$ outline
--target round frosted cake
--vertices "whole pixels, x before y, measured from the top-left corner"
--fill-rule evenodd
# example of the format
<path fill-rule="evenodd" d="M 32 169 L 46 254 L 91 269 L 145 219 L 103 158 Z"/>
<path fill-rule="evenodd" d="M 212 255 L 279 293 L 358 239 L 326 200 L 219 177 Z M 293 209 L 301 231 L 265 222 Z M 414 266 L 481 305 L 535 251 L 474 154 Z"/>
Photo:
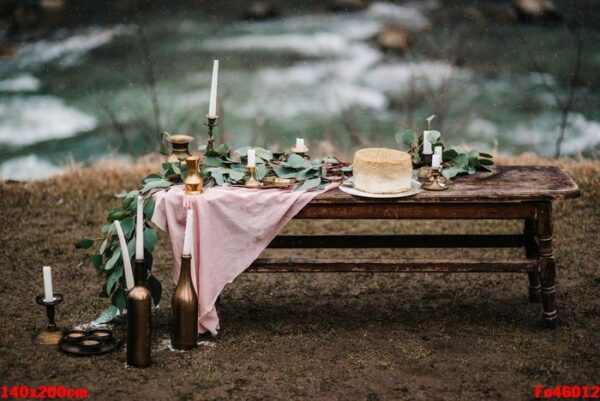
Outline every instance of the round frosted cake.
<path fill-rule="evenodd" d="M 412 162 L 411 157 L 408 153 L 398 150 L 382 148 L 365 148 L 355 152 L 353 164 L 353 177 L 354 187 L 361 191 L 378 194 L 401 193 L 410 189 L 412 182 Z"/>

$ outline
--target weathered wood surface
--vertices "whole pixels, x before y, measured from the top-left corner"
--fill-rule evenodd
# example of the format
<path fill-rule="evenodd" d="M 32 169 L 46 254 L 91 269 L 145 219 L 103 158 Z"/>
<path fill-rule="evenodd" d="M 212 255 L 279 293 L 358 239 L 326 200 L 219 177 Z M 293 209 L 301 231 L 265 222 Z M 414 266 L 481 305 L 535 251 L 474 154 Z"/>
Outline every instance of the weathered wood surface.
<path fill-rule="evenodd" d="M 278 236 L 269 244 L 268 248 L 277 249 L 302 248 L 338 248 L 342 249 L 363 248 L 513 248 L 524 247 L 524 236 L 520 234 L 512 235 L 460 235 L 456 235 L 286 235 Z"/>
<path fill-rule="evenodd" d="M 503 260 L 481 259 L 357 259 L 350 260 L 342 259 L 310 259 L 269 258 L 265 259 L 257 259 L 245 272 L 264 273 L 282 272 L 297 273 L 334 273 L 347 272 L 362 273 L 369 272 L 388 273 L 411 272 L 429 272 L 433 273 L 446 272 L 529 272 L 539 271 L 539 265 L 537 261 L 524 259 L 525 260 L 513 259 Z"/>
<path fill-rule="evenodd" d="M 400 203 L 404 204 L 417 203 L 462 202 L 504 202 L 541 201 L 565 198 L 577 198 L 580 194 L 579 188 L 572 178 L 561 168 L 550 166 L 497 166 L 492 173 L 479 172 L 474 175 L 457 177 L 453 179 L 449 189 L 445 191 L 423 191 L 415 196 L 395 199 L 376 199 L 356 197 L 344 193 L 338 189 L 330 191 L 316 197 L 307 207 L 325 204 L 359 204 Z"/>

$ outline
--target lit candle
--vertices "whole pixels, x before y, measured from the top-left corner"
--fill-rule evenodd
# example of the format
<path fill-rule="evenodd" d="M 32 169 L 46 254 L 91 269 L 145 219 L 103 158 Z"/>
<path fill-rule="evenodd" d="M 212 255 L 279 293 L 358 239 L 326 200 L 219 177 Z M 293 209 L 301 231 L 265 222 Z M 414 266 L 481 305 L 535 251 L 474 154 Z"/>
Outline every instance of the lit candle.
<path fill-rule="evenodd" d="M 191 209 L 188 209 L 187 213 L 186 222 L 184 241 L 183 248 L 183 255 L 191 255 L 192 253 L 193 228 L 193 213 Z"/>
<path fill-rule="evenodd" d="M 213 69 L 211 86 L 210 97 L 208 116 L 210 118 L 216 118 L 217 116 L 216 112 L 217 108 L 217 91 L 218 81 L 219 61 L 214 59 L 213 65 Z"/>
<path fill-rule="evenodd" d="M 52 278 L 51 267 L 49 266 L 44 266 L 43 269 L 43 276 L 45 296 L 44 299 L 45 302 L 50 302 L 54 301 L 53 289 L 52 282 Z"/>
<path fill-rule="evenodd" d="M 250 167 L 255 167 L 256 161 L 256 157 L 255 150 L 253 149 L 249 149 L 247 155 L 247 161 L 248 159 L 247 166 Z"/>
<path fill-rule="evenodd" d="M 296 148 L 299 149 L 304 149 L 305 145 L 304 140 L 303 138 L 296 138 Z"/>
<path fill-rule="evenodd" d="M 134 284 L 133 272 L 131 264 L 130 256 L 128 250 L 127 243 L 123 233 L 120 221 L 116 220 L 114 221 L 120 245 L 123 261 L 127 290 L 133 288 Z"/>
<path fill-rule="evenodd" d="M 428 134 L 432 131 L 425 130 L 427 131 L 423 131 L 423 154 L 428 155 L 432 154 L 432 145 L 430 141 L 428 139 Z"/>
<path fill-rule="evenodd" d="M 136 260 L 144 260 L 144 242 L 143 238 L 144 222 L 143 215 L 144 201 L 142 196 L 138 196 L 137 201 L 137 206 L 136 229 L 136 252 L 135 256 Z"/>
<path fill-rule="evenodd" d="M 440 168 L 441 166 L 441 158 L 442 158 L 440 154 L 433 154 L 432 159 L 432 168 Z"/>
<path fill-rule="evenodd" d="M 443 149 L 442 146 L 436 146 L 434 149 L 434 153 L 441 156 L 442 154 Z"/>

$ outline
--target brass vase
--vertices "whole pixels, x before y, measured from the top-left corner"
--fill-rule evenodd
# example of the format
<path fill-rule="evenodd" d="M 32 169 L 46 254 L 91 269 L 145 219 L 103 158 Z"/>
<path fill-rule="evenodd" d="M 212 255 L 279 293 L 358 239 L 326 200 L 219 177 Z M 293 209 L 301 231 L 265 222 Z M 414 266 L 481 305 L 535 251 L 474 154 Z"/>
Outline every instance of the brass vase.
<path fill-rule="evenodd" d="M 135 286 L 128 292 L 127 299 L 127 365 L 134 367 L 143 368 L 151 365 L 151 304 L 152 302 L 150 290 L 144 285 L 146 278 L 146 269 L 144 265 L 144 260 L 135 260 Z"/>
<path fill-rule="evenodd" d="M 203 181 L 201 176 L 199 172 L 200 156 L 199 155 L 189 156 L 186 160 L 187 166 L 187 175 L 184 180 L 184 184 L 185 188 L 187 194 L 194 195 L 200 194 L 204 191 L 203 185 Z"/>
<path fill-rule="evenodd" d="M 161 132 L 161 139 L 169 143 L 172 149 L 171 154 L 167 157 L 167 162 L 171 163 L 177 161 L 181 162 L 186 160 L 191 154 L 189 150 L 189 145 L 193 140 L 194 138 L 190 136 L 177 134 L 177 135 L 170 134 L 167 132 Z"/>
<path fill-rule="evenodd" d="M 193 285 L 191 274 L 191 255 L 182 255 L 181 268 L 177 285 L 172 300 L 172 319 L 171 336 L 172 346 L 177 349 L 186 350 L 196 347 L 198 334 L 198 297 Z"/>

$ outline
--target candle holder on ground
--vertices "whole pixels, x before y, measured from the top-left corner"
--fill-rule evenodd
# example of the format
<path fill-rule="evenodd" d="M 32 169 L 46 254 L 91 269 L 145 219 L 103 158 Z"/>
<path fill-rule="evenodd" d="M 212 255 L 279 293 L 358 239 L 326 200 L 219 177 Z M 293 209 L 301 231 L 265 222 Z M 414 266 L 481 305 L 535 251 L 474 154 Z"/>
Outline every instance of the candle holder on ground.
<path fill-rule="evenodd" d="M 251 188 L 256 188 L 260 186 L 260 183 L 254 178 L 255 172 L 255 167 L 251 167 L 249 166 L 248 168 L 250 176 L 248 180 L 246 181 L 245 186 Z"/>
<path fill-rule="evenodd" d="M 34 340 L 37 344 L 48 345 L 55 345 L 59 343 L 63 336 L 63 330 L 57 327 L 55 320 L 55 306 L 62 302 L 63 298 L 63 294 L 54 294 L 54 299 L 51 301 L 45 301 L 45 295 L 40 295 L 36 296 L 36 302 L 40 305 L 46 307 L 46 312 L 48 319 L 48 326 L 40 330 L 36 335 Z"/>
<path fill-rule="evenodd" d="M 208 137 L 207 146 L 206 151 L 207 149 L 207 154 L 209 154 L 214 151 L 214 140 L 213 131 L 214 127 L 218 126 L 218 116 L 209 116 L 207 113 L 206 117 L 206 121 L 205 124 L 208 128 Z"/>
<path fill-rule="evenodd" d="M 422 184 L 421 188 L 426 190 L 435 191 L 442 191 L 448 189 L 448 182 L 446 178 L 442 174 L 442 167 L 438 168 L 431 168 L 431 175 L 428 177 L 426 182 Z"/>

